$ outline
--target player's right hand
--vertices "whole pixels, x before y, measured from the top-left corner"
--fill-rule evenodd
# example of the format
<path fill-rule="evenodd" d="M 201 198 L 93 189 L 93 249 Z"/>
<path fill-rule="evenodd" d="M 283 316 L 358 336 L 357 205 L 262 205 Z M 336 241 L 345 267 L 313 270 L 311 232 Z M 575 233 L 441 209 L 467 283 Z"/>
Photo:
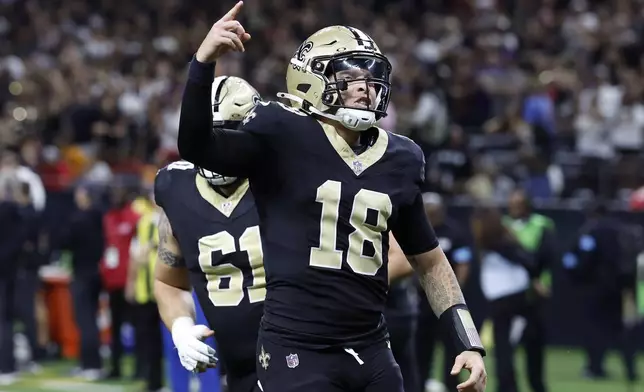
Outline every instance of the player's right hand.
<path fill-rule="evenodd" d="M 195 325 L 192 319 L 188 317 L 181 317 L 173 322 L 172 329 L 172 336 L 173 342 L 177 350 L 182 366 L 187 370 L 192 372 L 196 370 L 200 372 L 209 367 L 215 367 L 217 363 L 217 359 L 215 350 L 202 341 L 207 338 L 214 335 L 214 332 L 204 325 Z"/>
<path fill-rule="evenodd" d="M 487 380 L 487 375 L 484 362 L 480 353 L 473 351 L 465 351 L 456 357 L 454 365 L 451 371 L 451 375 L 454 376 L 458 375 L 462 369 L 466 369 L 470 372 L 470 376 L 466 381 L 461 383 L 457 387 L 458 392 L 485 392 Z"/>
<path fill-rule="evenodd" d="M 197 61 L 204 63 L 210 63 L 214 62 L 222 55 L 230 50 L 244 52 L 244 42 L 250 40 L 250 34 L 246 33 L 244 27 L 235 19 L 243 5 L 243 1 L 239 1 L 232 9 L 211 27 L 209 32 L 200 46 L 196 54 Z"/>

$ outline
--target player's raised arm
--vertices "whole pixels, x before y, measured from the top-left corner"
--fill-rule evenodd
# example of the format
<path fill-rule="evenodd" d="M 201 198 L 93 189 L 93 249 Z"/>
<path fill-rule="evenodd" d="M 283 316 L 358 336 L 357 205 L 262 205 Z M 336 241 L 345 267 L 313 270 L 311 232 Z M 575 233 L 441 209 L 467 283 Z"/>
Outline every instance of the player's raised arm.
<path fill-rule="evenodd" d="M 190 63 L 188 78 L 182 100 L 178 140 L 178 149 L 182 158 L 206 169 L 225 175 L 247 177 L 261 150 L 261 146 L 254 136 L 250 134 L 217 126 L 213 127 L 212 87 L 215 75 L 215 61 L 223 54 L 229 51 L 244 51 L 243 42 L 249 40 L 250 36 L 235 18 L 244 3 L 239 1 L 227 14 L 214 24 Z"/>
<path fill-rule="evenodd" d="M 201 341 L 207 337 L 213 335 L 213 331 L 203 325 L 195 325 L 195 305 L 191 293 L 191 288 L 188 276 L 188 271 L 168 219 L 162 211 L 159 222 L 159 243 L 157 263 L 155 269 L 154 293 L 158 306 L 160 315 L 164 323 L 172 332 L 173 341 L 177 349 L 182 365 L 188 370 L 192 371 L 196 369 L 202 370 L 207 366 L 214 367 L 217 360 L 213 349 Z"/>

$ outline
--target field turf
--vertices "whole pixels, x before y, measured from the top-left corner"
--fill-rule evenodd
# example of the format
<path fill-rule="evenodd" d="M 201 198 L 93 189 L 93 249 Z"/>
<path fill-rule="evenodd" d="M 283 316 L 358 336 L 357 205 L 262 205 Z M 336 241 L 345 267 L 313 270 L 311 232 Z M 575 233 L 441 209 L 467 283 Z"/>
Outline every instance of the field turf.
<path fill-rule="evenodd" d="M 622 363 L 616 354 L 611 354 L 608 360 L 607 369 L 612 376 L 612 381 L 587 381 L 581 379 L 580 373 L 583 363 L 582 353 L 577 350 L 567 350 L 558 348 L 550 350 L 548 354 L 547 375 L 550 392 L 644 392 L 644 380 L 640 380 L 638 384 L 629 389 L 624 381 L 624 373 Z M 86 391 L 91 392 L 133 392 L 142 390 L 143 384 L 130 382 L 104 382 L 90 383 L 68 376 L 70 370 L 73 364 L 67 360 L 44 364 L 42 373 L 35 375 L 24 375 L 19 382 L 7 387 L 0 386 L 0 392 L 62 392 Z M 522 384 L 521 391 L 529 391 L 525 379 L 523 352 L 518 352 L 516 367 Z M 494 371 L 494 365 L 492 360 L 488 358 L 487 363 L 490 379 L 487 390 L 495 392 Z M 644 356 L 640 355 L 638 365 L 638 372 L 640 376 L 644 376 Z M 132 361 L 128 359 L 126 375 L 130 373 L 132 366 Z"/>

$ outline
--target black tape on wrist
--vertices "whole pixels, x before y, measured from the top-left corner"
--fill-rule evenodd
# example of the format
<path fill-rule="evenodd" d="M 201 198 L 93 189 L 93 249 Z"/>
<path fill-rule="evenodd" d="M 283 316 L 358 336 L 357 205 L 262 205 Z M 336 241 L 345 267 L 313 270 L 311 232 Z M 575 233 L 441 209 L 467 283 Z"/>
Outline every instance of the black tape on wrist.
<path fill-rule="evenodd" d="M 459 304 L 451 307 L 442 313 L 439 318 L 440 322 L 446 333 L 448 333 L 458 353 L 465 351 L 474 351 L 478 352 L 484 357 L 486 353 L 467 306 L 463 304 Z"/>

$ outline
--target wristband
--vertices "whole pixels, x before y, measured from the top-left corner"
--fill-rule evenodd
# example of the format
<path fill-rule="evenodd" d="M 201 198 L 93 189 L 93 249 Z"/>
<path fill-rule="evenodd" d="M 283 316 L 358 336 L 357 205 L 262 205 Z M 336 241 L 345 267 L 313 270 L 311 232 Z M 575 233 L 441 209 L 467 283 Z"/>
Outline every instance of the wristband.
<path fill-rule="evenodd" d="M 193 56 L 189 66 L 188 79 L 198 84 L 206 86 L 211 86 L 214 81 L 215 63 L 201 63 Z"/>
<path fill-rule="evenodd" d="M 449 308 L 440 315 L 439 320 L 444 330 L 448 334 L 458 353 L 465 351 L 474 351 L 478 352 L 484 357 L 486 353 L 469 311 L 465 304 L 458 304 Z"/>

